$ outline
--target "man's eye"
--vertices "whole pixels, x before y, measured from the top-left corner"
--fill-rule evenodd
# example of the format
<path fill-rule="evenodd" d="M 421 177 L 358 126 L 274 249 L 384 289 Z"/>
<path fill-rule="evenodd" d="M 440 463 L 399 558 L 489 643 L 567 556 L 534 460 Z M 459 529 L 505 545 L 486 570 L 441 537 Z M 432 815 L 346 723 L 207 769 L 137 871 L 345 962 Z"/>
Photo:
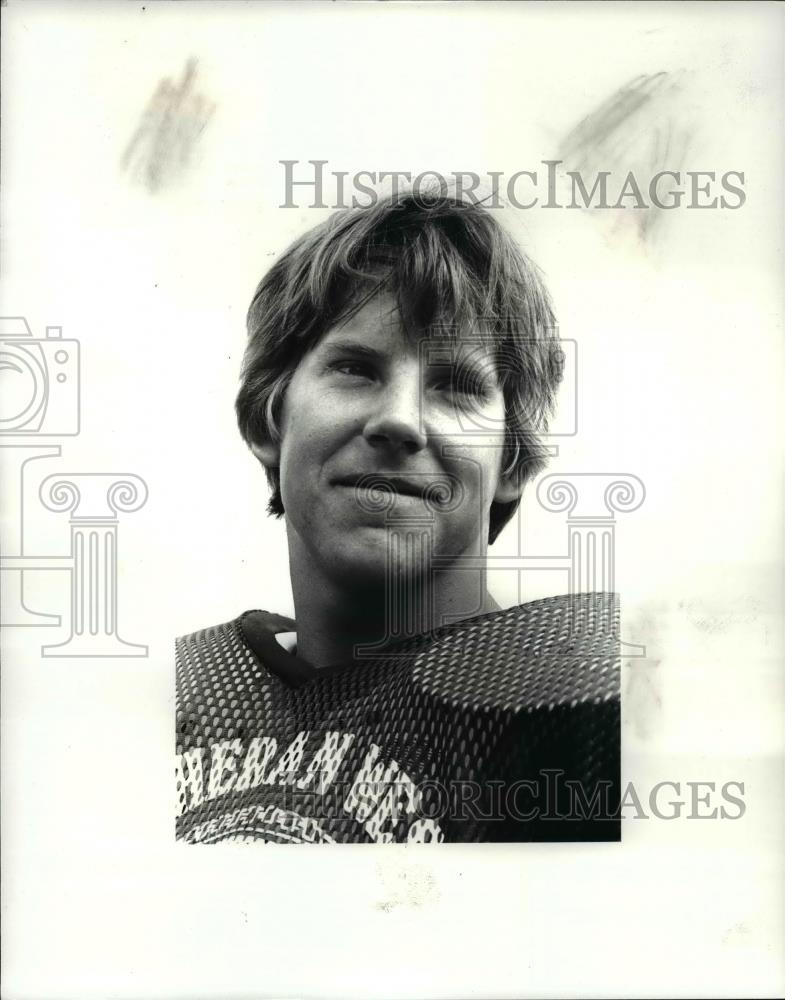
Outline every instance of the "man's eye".
<path fill-rule="evenodd" d="M 453 395 L 472 396 L 483 398 L 489 393 L 488 381 L 475 373 L 464 370 L 451 369 L 435 373 L 431 381 L 433 388 Z"/>
<path fill-rule="evenodd" d="M 332 366 L 333 371 L 350 376 L 357 377 L 370 377 L 372 373 L 370 366 L 365 362 L 350 360 L 345 360 L 334 363 Z"/>

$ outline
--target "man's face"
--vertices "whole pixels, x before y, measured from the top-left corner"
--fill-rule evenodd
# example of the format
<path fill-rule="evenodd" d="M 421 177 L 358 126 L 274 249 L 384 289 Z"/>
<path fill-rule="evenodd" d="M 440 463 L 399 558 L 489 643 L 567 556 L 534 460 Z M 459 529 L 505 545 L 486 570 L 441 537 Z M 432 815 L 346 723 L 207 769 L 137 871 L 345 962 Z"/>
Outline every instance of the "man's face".
<path fill-rule="evenodd" d="M 348 320 L 328 331 L 298 365 L 284 397 L 281 445 L 256 449 L 263 461 L 278 465 L 290 544 L 310 564 L 333 579 L 355 584 L 380 582 L 389 565 L 411 574 L 422 565 L 420 551 L 425 538 L 433 554 L 453 560 L 463 556 L 482 556 L 486 553 L 490 505 L 494 499 L 508 501 L 518 495 L 517 487 L 500 477 L 505 409 L 490 350 L 477 342 L 436 350 L 432 340 L 413 341 L 403 331 L 393 297 L 379 293 Z M 411 545 L 396 546 L 390 528 L 409 534 Z M 482 422 L 482 443 L 465 430 Z"/>

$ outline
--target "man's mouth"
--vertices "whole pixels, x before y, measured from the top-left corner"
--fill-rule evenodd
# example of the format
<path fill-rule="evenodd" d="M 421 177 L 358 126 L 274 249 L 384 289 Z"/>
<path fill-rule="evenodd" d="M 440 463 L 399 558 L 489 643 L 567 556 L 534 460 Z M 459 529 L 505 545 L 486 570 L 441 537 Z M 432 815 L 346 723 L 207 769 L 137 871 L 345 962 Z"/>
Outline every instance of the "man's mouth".
<path fill-rule="evenodd" d="M 360 491 L 368 491 L 374 493 L 386 493 L 423 499 L 427 490 L 432 486 L 436 477 L 424 475 L 416 480 L 411 478 L 394 474 L 371 473 L 369 474 L 355 475 L 341 478 L 336 481 L 337 485 L 348 487 Z"/>
<path fill-rule="evenodd" d="M 415 503 L 418 514 L 428 512 L 429 518 L 436 514 L 443 515 L 453 510 L 461 503 L 464 492 L 456 478 L 445 473 L 412 473 L 405 475 L 394 473 L 363 473 L 338 478 L 332 482 L 353 492 L 355 502 L 359 509 L 375 514 L 389 513 L 399 504 L 406 508 Z"/>

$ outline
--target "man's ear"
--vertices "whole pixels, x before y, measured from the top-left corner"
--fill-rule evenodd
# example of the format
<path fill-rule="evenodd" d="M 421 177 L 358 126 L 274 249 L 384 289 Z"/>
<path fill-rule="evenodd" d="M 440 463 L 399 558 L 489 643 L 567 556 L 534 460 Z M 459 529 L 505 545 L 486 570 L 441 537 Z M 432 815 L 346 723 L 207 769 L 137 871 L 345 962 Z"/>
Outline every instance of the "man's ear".
<path fill-rule="evenodd" d="M 278 466 L 280 461 L 280 450 L 279 446 L 269 439 L 263 442 L 254 442 L 250 444 L 251 451 L 266 468 Z"/>
<path fill-rule="evenodd" d="M 523 491 L 523 483 L 520 475 L 520 471 L 517 469 L 508 475 L 502 474 L 500 476 L 494 496 L 494 502 L 501 503 L 510 503 L 519 499 Z"/>

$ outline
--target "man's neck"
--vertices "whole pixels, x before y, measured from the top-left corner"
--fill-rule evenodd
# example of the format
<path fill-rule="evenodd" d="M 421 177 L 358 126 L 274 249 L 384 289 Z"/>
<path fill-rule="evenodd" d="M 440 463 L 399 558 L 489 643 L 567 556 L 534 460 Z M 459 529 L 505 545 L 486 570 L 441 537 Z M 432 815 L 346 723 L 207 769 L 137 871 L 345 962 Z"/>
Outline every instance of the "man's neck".
<path fill-rule="evenodd" d="M 330 577 L 311 564 L 304 567 L 290 551 L 290 564 L 297 630 L 297 654 L 317 668 L 361 658 L 359 647 L 376 647 L 381 651 L 384 645 L 427 632 L 444 624 L 498 610 L 500 606 L 487 591 L 485 569 L 470 572 L 447 569 L 397 583 L 397 593 L 391 593 L 392 584 L 345 584 Z"/>

